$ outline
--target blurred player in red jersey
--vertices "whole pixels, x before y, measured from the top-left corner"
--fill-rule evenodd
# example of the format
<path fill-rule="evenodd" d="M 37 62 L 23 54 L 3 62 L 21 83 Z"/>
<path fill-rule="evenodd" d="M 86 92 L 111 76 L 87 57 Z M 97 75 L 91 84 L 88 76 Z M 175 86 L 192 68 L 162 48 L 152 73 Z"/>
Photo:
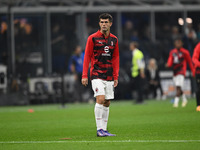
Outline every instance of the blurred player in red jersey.
<path fill-rule="evenodd" d="M 181 39 L 176 39 L 174 42 L 175 48 L 171 50 L 170 54 L 169 55 L 168 61 L 166 65 L 166 67 L 173 67 L 173 73 L 174 75 L 173 80 L 176 87 L 176 98 L 175 96 L 173 107 L 178 107 L 179 100 L 182 95 L 182 107 L 185 107 L 187 104 L 187 100 L 185 95 L 182 90 L 184 83 L 184 79 L 186 74 L 187 66 L 188 63 L 193 74 L 194 77 L 195 75 L 195 73 L 191 58 L 191 57 L 188 50 L 187 50 L 182 47 L 183 45 L 183 43 Z"/>
<path fill-rule="evenodd" d="M 97 136 L 115 136 L 114 134 L 110 134 L 107 130 L 107 126 L 109 111 L 110 100 L 114 98 L 114 88 L 118 85 L 119 63 L 119 54 L 118 41 L 117 37 L 110 33 L 110 29 L 113 20 L 111 15 L 107 13 L 104 13 L 99 16 L 99 22 L 100 30 L 93 34 L 89 36 L 87 42 L 85 52 L 83 68 L 82 79 L 82 84 L 87 87 L 88 81 L 88 72 L 89 64 L 91 61 L 90 76 L 91 76 L 92 88 L 94 92 L 94 97 L 96 97 L 95 114 L 96 123 L 97 129 Z"/>
<path fill-rule="evenodd" d="M 195 67 L 196 77 L 197 88 L 196 95 L 197 106 L 196 110 L 199 111 L 200 111 L 200 41 L 196 46 L 194 50 L 193 56 L 192 59 L 193 62 Z"/>

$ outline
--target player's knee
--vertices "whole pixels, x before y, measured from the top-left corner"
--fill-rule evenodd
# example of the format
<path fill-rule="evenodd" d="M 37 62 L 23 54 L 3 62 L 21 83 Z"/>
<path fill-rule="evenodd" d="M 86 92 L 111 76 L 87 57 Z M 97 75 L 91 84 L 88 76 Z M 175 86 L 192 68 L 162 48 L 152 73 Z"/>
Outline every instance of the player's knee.
<path fill-rule="evenodd" d="M 177 87 L 177 94 L 175 95 L 180 96 L 182 95 L 182 92 L 181 87 Z"/>
<path fill-rule="evenodd" d="M 100 95 L 96 97 L 96 102 L 99 104 L 104 104 L 105 100 L 105 96 L 101 95 Z"/>
<path fill-rule="evenodd" d="M 105 100 L 104 102 L 104 106 L 107 107 L 111 106 L 110 105 L 110 100 Z"/>

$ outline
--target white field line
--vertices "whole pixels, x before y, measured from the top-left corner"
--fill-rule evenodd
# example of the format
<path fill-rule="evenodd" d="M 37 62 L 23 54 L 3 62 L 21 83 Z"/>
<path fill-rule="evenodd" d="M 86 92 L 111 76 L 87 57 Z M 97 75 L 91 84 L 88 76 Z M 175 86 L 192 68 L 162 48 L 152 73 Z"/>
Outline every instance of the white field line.
<path fill-rule="evenodd" d="M 65 140 L 61 141 L 0 141 L 0 144 L 40 144 L 57 143 L 200 143 L 200 140 L 122 140 L 106 141 L 76 141 Z"/>

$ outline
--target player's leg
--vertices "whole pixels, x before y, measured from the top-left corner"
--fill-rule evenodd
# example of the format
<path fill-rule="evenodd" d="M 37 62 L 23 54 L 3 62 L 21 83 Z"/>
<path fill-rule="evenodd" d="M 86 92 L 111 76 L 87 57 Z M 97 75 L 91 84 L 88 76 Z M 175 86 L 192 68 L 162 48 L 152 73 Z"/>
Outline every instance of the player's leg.
<path fill-rule="evenodd" d="M 109 110 L 110 100 L 105 100 L 103 106 L 103 114 L 102 119 L 103 117 L 102 125 L 102 129 L 105 131 L 107 131 L 107 126 L 109 115 Z"/>
<path fill-rule="evenodd" d="M 197 85 L 196 98 L 197 106 L 196 111 L 200 111 L 200 75 L 196 75 L 196 81 Z"/>
<path fill-rule="evenodd" d="M 99 130 L 103 128 L 103 123 L 102 125 L 103 120 L 102 115 L 103 117 L 103 104 L 105 99 L 105 95 L 100 95 L 96 96 L 96 98 L 95 111 L 94 109 L 95 113 L 95 117 L 96 121 L 97 130 Z"/>
<path fill-rule="evenodd" d="M 179 102 L 182 91 L 181 93 L 181 87 L 180 86 L 176 86 L 176 95 L 174 100 L 174 104 L 173 107 L 178 107 Z"/>
<path fill-rule="evenodd" d="M 188 101 L 187 100 L 186 96 L 183 92 L 182 97 L 182 107 L 185 107 L 186 106 Z"/>
<path fill-rule="evenodd" d="M 105 96 L 105 100 L 103 106 L 103 127 L 104 133 L 108 136 L 117 136 L 114 134 L 112 134 L 107 131 L 107 126 L 109 115 L 109 109 L 110 103 L 110 99 L 114 99 L 114 82 L 112 81 L 106 81 Z"/>
<path fill-rule="evenodd" d="M 178 87 L 178 80 L 177 82 L 178 78 L 179 77 L 175 76 L 173 78 L 174 85 L 176 86 L 176 95 L 174 99 L 173 107 L 176 107 L 174 108 L 178 107 L 179 99 L 180 99 L 178 95 L 179 95 L 178 92 L 177 85 Z"/>
<path fill-rule="evenodd" d="M 103 81 L 99 79 L 96 79 L 92 80 L 92 88 L 94 92 L 94 97 L 96 97 L 96 102 L 94 110 L 96 122 L 97 132 L 97 136 L 107 136 L 104 133 L 102 127 L 103 129 L 103 106 L 105 99 L 105 92 L 104 90 L 105 86 L 103 82 L 101 82 Z"/>
<path fill-rule="evenodd" d="M 184 76 L 182 75 L 178 75 L 173 78 L 176 88 L 176 95 L 174 101 L 173 107 L 176 107 L 174 108 L 178 107 L 179 102 L 180 98 L 182 95 L 183 94 L 182 89 L 184 82 Z"/>
<path fill-rule="evenodd" d="M 188 101 L 187 100 L 186 96 L 183 91 L 184 83 L 185 78 L 182 74 L 179 78 L 180 91 L 182 98 L 182 107 L 185 107 L 186 106 Z"/>

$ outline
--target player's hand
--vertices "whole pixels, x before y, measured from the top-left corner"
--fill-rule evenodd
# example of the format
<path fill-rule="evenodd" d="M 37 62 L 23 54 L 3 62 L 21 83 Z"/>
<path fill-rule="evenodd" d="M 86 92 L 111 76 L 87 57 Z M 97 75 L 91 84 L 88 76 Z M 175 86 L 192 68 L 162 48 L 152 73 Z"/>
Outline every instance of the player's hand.
<path fill-rule="evenodd" d="M 88 84 L 88 78 L 84 78 L 81 80 L 82 84 L 82 85 L 87 86 Z"/>
<path fill-rule="evenodd" d="M 169 68 L 168 64 L 166 62 L 165 67 L 168 68 Z"/>
<path fill-rule="evenodd" d="M 118 83 L 118 80 L 114 80 L 114 87 L 117 87 Z"/>

